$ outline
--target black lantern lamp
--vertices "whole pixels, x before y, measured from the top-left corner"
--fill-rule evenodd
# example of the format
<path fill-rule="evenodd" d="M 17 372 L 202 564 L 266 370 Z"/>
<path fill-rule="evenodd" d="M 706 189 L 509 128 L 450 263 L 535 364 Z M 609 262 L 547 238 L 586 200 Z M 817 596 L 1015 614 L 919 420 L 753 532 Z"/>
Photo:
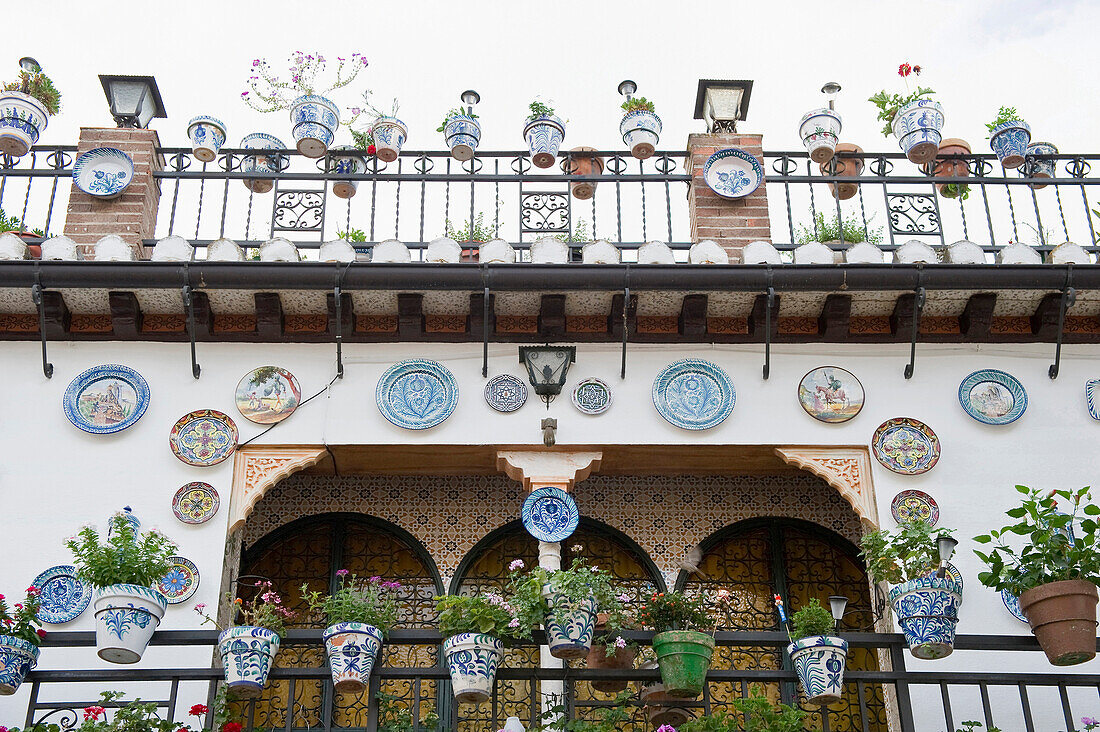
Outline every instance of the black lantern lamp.
<path fill-rule="evenodd" d="M 480 95 L 474 90 L 470 89 L 463 92 L 460 96 L 461 101 L 467 106 L 467 114 L 472 116 L 473 110 L 473 106 L 480 102 Z"/>
<path fill-rule="evenodd" d="M 99 77 L 110 106 L 110 110 L 118 127 L 122 128 L 127 127 L 140 129 L 147 128 L 152 118 L 166 118 L 166 112 L 155 80 L 153 76 L 100 75 Z"/>
<path fill-rule="evenodd" d="M 946 575 L 947 566 L 950 558 L 958 543 L 957 540 L 948 535 L 939 535 L 936 540 L 937 551 L 939 556 L 940 562 L 936 574 L 937 578 L 944 578 Z"/>
<path fill-rule="evenodd" d="M 825 95 L 830 110 L 835 110 L 835 104 L 838 93 L 841 89 L 841 85 L 836 82 L 828 82 L 822 86 L 821 92 Z"/>
<path fill-rule="evenodd" d="M 625 97 L 628 102 L 631 99 L 633 94 L 637 91 L 637 84 L 633 81 L 628 79 L 621 82 L 618 86 L 618 90 L 619 94 Z"/>
<path fill-rule="evenodd" d="M 19 60 L 19 65 L 22 71 L 29 73 L 36 73 L 41 72 L 41 64 L 31 57 L 24 57 Z"/>
<path fill-rule="evenodd" d="M 550 401 L 560 393 L 565 383 L 569 366 L 575 362 L 576 346 L 547 346 L 523 346 L 519 348 L 519 359 L 526 367 L 530 383 L 536 394 L 542 397 L 548 408 Z"/>
<path fill-rule="evenodd" d="M 694 115 L 694 119 L 705 119 L 709 133 L 736 132 L 736 123 L 746 119 L 753 84 L 752 80 L 725 80 L 699 79 Z"/>
<path fill-rule="evenodd" d="M 849 601 L 845 596 L 834 595 L 828 597 L 831 613 L 834 618 L 834 625 L 838 626 L 844 615 Z"/>

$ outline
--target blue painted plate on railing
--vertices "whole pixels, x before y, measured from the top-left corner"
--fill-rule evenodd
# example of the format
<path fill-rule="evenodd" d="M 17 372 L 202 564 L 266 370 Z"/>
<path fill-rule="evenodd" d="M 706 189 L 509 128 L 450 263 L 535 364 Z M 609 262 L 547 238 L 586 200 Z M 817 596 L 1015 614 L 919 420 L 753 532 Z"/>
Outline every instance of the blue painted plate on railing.
<path fill-rule="evenodd" d="M 107 434 L 121 431 L 135 423 L 145 413 L 150 397 L 149 385 L 140 374 L 131 368 L 116 364 L 108 364 L 95 367 L 82 372 L 70 382 L 63 396 L 63 409 L 70 422 L 83 431 L 98 434 Z"/>
<path fill-rule="evenodd" d="M 134 175 L 133 160 L 124 152 L 115 148 L 102 147 L 89 150 L 79 155 L 73 165 L 72 174 L 74 182 L 81 191 L 92 196 L 109 199 L 118 197 L 132 182 Z"/>
<path fill-rule="evenodd" d="M 739 148 L 727 148 L 714 153 L 706 160 L 703 170 L 703 177 L 708 186 L 718 195 L 725 198 L 736 199 L 748 196 L 758 188 L 764 180 L 764 169 L 756 157 Z"/>
<path fill-rule="evenodd" d="M 75 565 L 57 565 L 44 571 L 33 580 L 32 585 L 40 590 L 40 607 L 37 616 L 40 621 L 51 624 L 60 624 L 70 622 L 80 615 L 89 605 L 92 592 L 92 585 L 77 578 Z"/>
<path fill-rule="evenodd" d="M 958 395 L 960 403 L 966 413 L 978 421 L 990 425 L 1003 425 L 1013 422 L 1023 414 L 1027 406 L 1027 394 L 1021 383 L 1013 376 L 1003 371 L 992 369 L 984 369 L 972 373 L 965 378 L 960 385 Z"/>
<path fill-rule="evenodd" d="M 560 542 L 569 537 L 577 528 L 579 521 L 579 513 L 573 497 L 561 489 L 554 487 L 543 487 L 535 490 L 525 499 L 521 511 L 522 522 L 529 533 L 538 540 L 551 543 Z"/>
<path fill-rule="evenodd" d="M 379 411 L 389 421 L 399 427 L 416 430 L 434 427 L 448 418 L 456 408 L 458 399 L 458 387 L 453 374 L 445 367 L 434 361 L 423 359 L 412 359 L 397 363 L 389 368 L 379 379 L 376 390 L 376 400 Z"/>

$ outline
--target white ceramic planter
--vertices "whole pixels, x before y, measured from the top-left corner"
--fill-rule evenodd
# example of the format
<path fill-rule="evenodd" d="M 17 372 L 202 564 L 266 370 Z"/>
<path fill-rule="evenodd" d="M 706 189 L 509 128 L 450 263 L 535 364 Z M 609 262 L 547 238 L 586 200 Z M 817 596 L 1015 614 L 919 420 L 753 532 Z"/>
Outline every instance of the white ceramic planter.
<path fill-rule="evenodd" d="M 631 150 L 632 156 L 638 159 L 645 159 L 650 157 L 654 154 L 662 128 L 661 120 L 655 113 L 642 110 L 626 112 L 620 123 L 620 133 L 624 142 Z"/>
<path fill-rule="evenodd" d="M 328 658 L 335 690 L 339 692 L 357 693 L 365 690 L 383 641 L 383 634 L 378 628 L 364 623 L 349 622 L 335 624 L 326 628 L 322 636 Z"/>
<path fill-rule="evenodd" d="M 901 148 L 911 162 L 919 165 L 929 163 L 936 158 L 942 137 L 941 131 L 944 124 L 944 117 L 942 106 L 937 102 L 925 99 L 919 99 L 903 106 L 898 110 L 892 122 L 892 128 Z"/>
<path fill-rule="evenodd" d="M 818 164 L 825 163 L 832 159 L 842 127 L 841 117 L 833 110 L 826 108 L 812 110 L 804 115 L 800 120 L 799 129 L 800 138 L 811 159 Z"/>
<path fill-rule="evenodd" d="M 365 171 L 365 162 L 362 157 L 362 153 L 352 146 L 344 145 L 332 149 L 333 157 L 333 171 L 339 174 L 356 175 Z M 332 188 L 333 194 L 340 198 L 349 199 L 354 196 L 357 190 L 358 181 L 353 180 L 334 181 Z"/>
<path fill-rule="evenodd" d="M 848 644 L 842 638 L 825 636 L 810 636 L 791 643 L 787 649 L 809 703 L 826 705 L 839 701 L 843 692 L 844 669 Z"/>
<path fill-rule="evenodd" d="M 140 661 L 142 655 L 167 608 L 167 599 L 159 592 L 151 588 L 129 584 L 118 584 L 94 589 L 93 604 L 96 626 L 97 656 L 112 663 L 131 664 Z"/>
<path fill-rule="evenodd" d="M 269 153 L 243 156 L 240 168 L 241 172 L 276 176 L 280 171 L 282 156 Z M 241 149 L 258 150 L 280 150 L 285 149 L 284 143 L 276 137 L 263 133 L 251 133 L 243 138 L 240 145 Z M 258 179 L 243 179 L 244 186 L 254 193 L 264 194 L 271 191 L 274 185 L 274 180 L 270 178 Z"/>
<path fill-rule="evenodd" d="M 566 614 L 562 625 L 555 621 L 552 610 L 559 596 L 550 592 L 544 594 L 551 609 L 547 615 L 544 623 L 550 654 L 556 658 L 573 659 L 586 657 L 591 649 L 596 617 L 596 606 L 594 600 L 589 598 L 586 603 L 574 611 Z"/>
<path fill-rule="evenodd" d="M 275 656 L 279 650 L 280 640 L 279 636 L 271 630 L 254 626 L 234 626 L 222 632 L 219 636 L 218 648 L 222 661 L 227 686 L 234 691 L 237 698 L 255 698 L 260 696 L 264 687 Z"/>
<path fill-rule="evenodd" d="M 41 134 L 47 127 L 49 116 L 44 105 L 32 96 L 14 91 L 0 92 L 0 152 L 17 158 L 27 154 L 32 146 L 37 143 Z"/>
<path fill-rule="evenodd" d="M 317 95 L 305 95 L 296 99 L 290 109 L 292 132 L 298 151 L 307 157 L 320 158 L 326 153 L 333 140 L 339 124 L 339 109 L 330 99 Z"/>
<path fill-rule="evenodd" d="M 188 124 L 188 136 L 191 140 L 193 152 L 196 158 L 203 162 L 211 162 L 215 160 L 218 153 L 226 139 L 226 125 L 215 117 L 200 115 L 191 119 Z"/>
<path fill-rule="evenodd" d="M 35 667 L 39 653 L 39 647 L 34 644 L 20 638 L 8 635 L 0 635 L 0 695 L 7 696 L 15 693 L 23 681 L 27 673 Z"/>
<path fill-rule="evenodd" d="M 503 658 L 503 642 L 490 635 L 475 633 L 464 633 L 448 637 L 443 644 L 443 651 L 447 661 L 452 682 L 452 687 L 456 700 L 460 703 L 480 703 L 490 698 L 497 669 Z"/>
<path fill-rule="evenodd" d="M 543 115 L 535 119 L 528 121 L 524 128 L 524 136 L 531 154 L 533 164 L 537 167 L 546 169 L 553 166 L 564 138 L 565 132 L 564 122 L 555 115 Z"/>
<path fill-rule="evenodd" d="M 470 160 L 474 155 L 480 140 L 481 130 L 479 123 L 472 117 L 465 115 L 459 115 L 447 119 L 444 126 L 444 137 L 453 158 L 460 161 Z"/>
<path fill-rule="evenodd" d="M 371 132 L 378 159 L 387 163 L 396 161 L 408 134 L 407 126 L 400 120 L 394 117 L 381 117 L 374 124 Z"/>
<path fill-rule="evenodd" d="M 893 586 L 888 594 L 897 621 L 903 632 L 913 656 L 922 659 L 937 659 L 952 654 L 959 607 L 961 603 L 962 584 L 945 578 L 936 578 L 934 574 Z"/>

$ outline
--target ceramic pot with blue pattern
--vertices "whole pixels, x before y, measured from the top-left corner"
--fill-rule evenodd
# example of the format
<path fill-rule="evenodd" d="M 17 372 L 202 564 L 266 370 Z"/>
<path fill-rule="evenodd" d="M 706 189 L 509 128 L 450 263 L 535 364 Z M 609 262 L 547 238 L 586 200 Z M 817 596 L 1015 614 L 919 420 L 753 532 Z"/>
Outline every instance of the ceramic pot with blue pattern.
<path fill-rule="evenodd" d="M 407 126 L 400 120 L 394 117 L 381 117 L 373 124 L 371 132 L 373 141 L 375 145 L 378 159 L 387 163 L 396 161 L 408 134 Z"/>
<path fill-rule="evenodd" d="M 325 646 L 335 690 L 342 693 L 359 693 L 366 689 L 383 641 L 383 634 L 377 627 L 364 623 L 349 622 L 334 624 L 325 629 L 322 638 Z"/>
<path fill-rule="evenodd" d="M 789 644 L 787 649 L 807 699 L 807 703 L 826 705 L 839 701 L 842 697 L 844 672 L 848 643 L 839 637 L 821 636 L 808 636 Z"/>
<path fill-rule="evenodd" d="M 918 99 L 899 108 L 892 122 L 892 128 L 901 148 L 911 162 L 920 165 L 931 162 L 936 157 L 942 137 L 941 131 L 944 124 L 944 117 L 942 106 L 937 102 L 925 99 Z"/>
<path fill-rule="evenodd" d="M 1059 151 L 1053 144 L 1046 142 L 1035 142 L 1028 145 L 1025 152 L 1025 158 L 1021 175 L 1028 178 L 1053 178 L 1057 162 L 1053 159 L 1042 159 L 1036 156 L 1043 156 L 1056 155 Z M 1035 190 L 1045 188 L 1047 184 L 1043 183 L 1029 183 L 1030 187 Z"/>
<path fill-rule="evenodd" d="M 37 99 L 27 94 L 15 91 L 0 92 L 0 153 L 17 158 L 26 155 L 32 146 L 37 143 L 41 134 L 47 127 L 49 115 L 44 105 Z"/>
<path fill-rule="evenodd" d="M 481 137 L 481 128 L 476 119 L 467 115 L 457 115 L 446 118 L 443 132 L 445 140 L 453 158 L 460 161 L 465 161 L 470 159 L 474 156 Z"/>
<path fill-rule="evenodd" d="M 946 657 L 952 653 L 959 608 L 962 600 L 962 584 L 947 578 L 937 578 L 934 573 L 928 576 L 908 581 L 890 589 L 889 596 L 895 617 L 905 636 L 913 657 L 923 659 L 936 659 Z"/>
<path fill-rule="evenodd" d="M 241 625 L 229 628 L 219 635 L 218 649 L 222 662 L 227 686 L 234 690 L 236 698 L 257 698 L 261 695 L 280 645 L 280 636 L 273 631 L 262 627 Z"/>
<path fill-rule="evenodd" d="M 188 136 L 191 140 L 193 153 L 197 159 L 203 162 L 211 162 L 215 160 L 218 152 L 226 140 L 226 125 L 216 118 L 204 114 L 191 119 L 188 124 Z"/>
<path fill-rule="evenodd" d="M 448 664 L 454 696 L 459 703 L 480 703 L 490 699 L 497 670 L 503 658 L 503 645 L 502 641 L 490 635 L 478 633 L 462 633 L 450 637 L 444 640 L 443 651 Z"/>
<path fill-rule="evenodd" d="M 571 659 L 586 657 L 591 649 L 596 619 L 597 607 L 594 598 L 589 598 L 581 605 L 570 612 L 565 613 L 560 623 L 555 617 L 554 608 L 561 596 L 547 588 L 543 592 L 550 610 L 547 614 L 544 623 L 550 654 L 556 658 Z"/>
<path fill-rule="evenodd" d="M 269 153 L 265 154 L 246 155 L 242 159 L 240 167 L 241 172 L 273 176 L 279 173 L 282 167 L 283 156 L 276 154 Z M 245 136 L 240 143 L 241 149 L 270 151 L 286 149 L 285 143 L 271 135 L 263 133 L 252 133 Z M 246 188 L 255 193 L 263 194 L 271 191 L 274 186 L 274 180 L 270 178 L 262 178 L 250 179 L 242 179 Z"/>
<path fill-rule="evenodd" d="M 97 656 L 109 662 L 123 664 L 137 663 L 141 658 L 167 608 L 168 601 L 160 592 L 152 588 L 131 584 L 116 584 L 94 589 L 92 602 L 96 624 Z"/>
<path fill-rule="evenodd" d="M 4 696 L 14 694 L 22 683 L 27 673 L 35 667 L 39 653 L 39 646 L 15 636 L 0 634 L 0 695 Z"/>
<path fill-rule="evenodd" d="M 1024 164 L 1028 145 L 1031 139 L 1030 127 L 1027 123 L 1021 120 L 1004 123 L 995 127 L 989 136 L 991 148 L 998 158 L 1003 168 L 1008 169 L 1015 169 Z"/>
<path fill-rule="evenodd" d="M 620 133 L 624 142 L 631 150 L 631 155 L 637 159 L 646 159 L 654 155 L 662 128 L 661 119 L 653 112 L 642 110 L 636 110 L 625 113 L 620 124 Z"/>
<path fill-rule="evenodd" d="M 831 160 L 834 154 L 842 126 L 841 116 L 833 110 L 826 108 L 822 108 L 809 111 L 801 119 L 799 125 L 799 133 L 805 147 L 811 159 L 818 164 L 824 164 Z"/>
<path fill-rule="evenodd" d="M 339 174 L 350 175 L 356 175 L 365 172 L 366 168 L 365 153 L 350 145 L 341 145 L 331 149 L 332 161 L 331 171 Z M 340 198 L 349 199 L 354 196 L 357 190 L 358 180 L 343 180 L 334 182 L 332 188 L 333 194 Z"/>
<path fill-rule="evenodd" d="M 318 158 L 324 156 L 332 142 L 339 124 L 339 109 L 330 99 L 317 95 L 303 95 L 295 100 L 290 109 L 292 132 L 298 151 L 307 157 Z"/>
<path fill-rule="evenodd" d="M 558 117 L 554 115 L 541 115 L 533 119 L 529 119 L 524 128 L 524 136 L 531 154 L 533 164 L 540 168 L 550 168 L 554 164 L 564 138 L 565 132 L 564 122 Z"/>

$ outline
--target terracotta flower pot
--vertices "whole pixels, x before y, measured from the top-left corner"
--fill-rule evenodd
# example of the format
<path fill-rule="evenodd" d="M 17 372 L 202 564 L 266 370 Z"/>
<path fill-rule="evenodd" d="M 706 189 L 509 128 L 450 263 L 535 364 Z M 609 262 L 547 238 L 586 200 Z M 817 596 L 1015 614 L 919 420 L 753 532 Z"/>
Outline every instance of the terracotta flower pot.
<path fill-rule="evenodd" d="M 1096 655 L 1096 612 L 1098 593 L 1096 585 L 1086 580 L 1067 580 L 1044 584 L 1020 594 L 1020 607 L 1028 619 L 1034 634 L 1045 652 L 1050 663 L 1056 666 L 1076 665 L 1093 659 Z"/>
<path fill-rule="evenodd" d="M 858 177 L 864 169 L 864 160 L 857 158 L 844 158 L 836 155 L 829 160 L 819 164 L 820 172 L 824 175 L 831 175 L 849 177 Z M 852 182 L 844 182 L 837 184 L 829 183 L 828 185 L 833 195 L 841 200 L 847 200 L 855 196 L 858 191 L 858 183 Z M 835 149 L 835 153 L 850 153 L 863 154 L 863 149 L 854 143 L 838 143 Z M 830 173 L 830 168 L 835 163 L 835 173 Z"/>
<path fill-rule="evenodd" d="M 633 647 L 618 649 L 614 655 L 608 657 L 603 637 L 608 617 L 606 613 L 600 613 L 597 617 L 597 624 L 595 628 L 596 637 L 601 640 L 595 642 L 587 656 L 586 665 L 588 669 L 612 669 L 617 670 L 633 668 L 637 650 Z M 615 693 L 625 690 L 629 683 L 624 680 L 597 680 L 590 683 L 596 691 Z"/>
<path fill-rule="evenodd" d="M 941 156 L 952 155 L 971 155 L 970 145 L 964 140 L 957 138 L 947 138 L 942 140 L 938 148 L 938 157 L 932 162 L 922 166 L 925 172 L 935 177 L 969 177 L 970 173 L 968 162 L 964 160 L 944 160 Z M 968 189 L 966 184 L 940 183 L 936 187 L 942 197 L 955 198 L 966 193 Z"/>
<path fill-rule="evenodd" d="M 604 162 L 601 157 L 572 157 L 568 165 L 567 173 L 571 175 L 586 176 L 598 176 L 602 174 L 604 169 Z M 576 198 L 582 200 L 588 200 L 592 198 L 596 189 L 597 181 L 582 181 L 570 183 L 571 194 Z M 595 152 L 596 148 L 585 146 L 573 147 L 570 152 Z"/>
<path fill-rule="evenodd" d="M 667 693 L 663 684 L 653 684 L 642 688 L 641 695 L 645 711 L 650 722 L 653 726 L 670 725 L 677 727 L 691 719 L 695 716 L 687 707 L 677 705 L 684 703 L 685 699 L 675 697 Z"/>

